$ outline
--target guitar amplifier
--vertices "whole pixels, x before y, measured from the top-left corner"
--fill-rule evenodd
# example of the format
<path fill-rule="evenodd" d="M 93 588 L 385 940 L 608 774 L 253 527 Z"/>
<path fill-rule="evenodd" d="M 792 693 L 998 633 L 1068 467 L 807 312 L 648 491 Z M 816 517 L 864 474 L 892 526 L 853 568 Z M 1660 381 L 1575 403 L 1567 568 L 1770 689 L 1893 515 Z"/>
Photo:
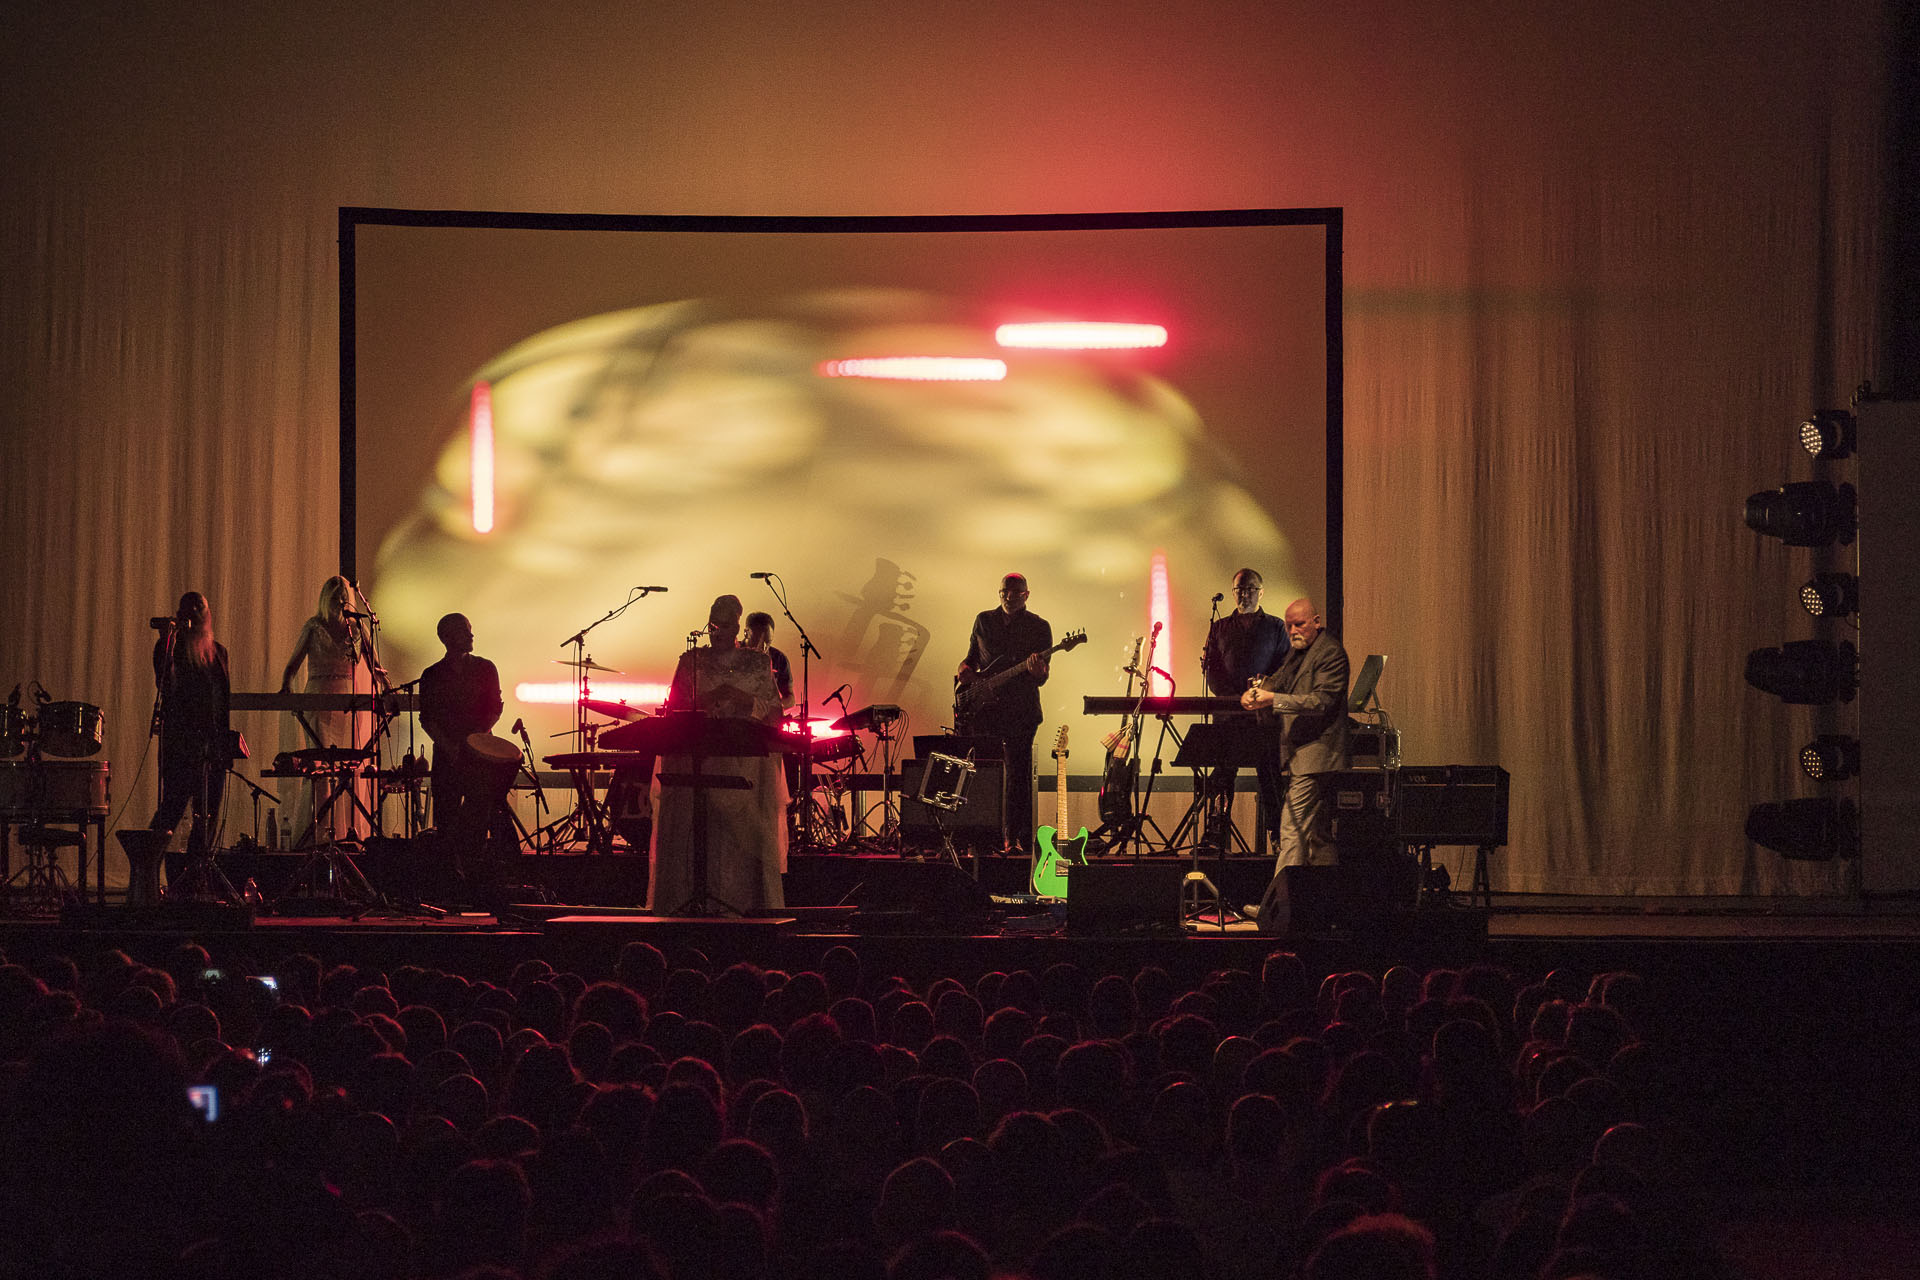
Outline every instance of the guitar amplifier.
<path fill-rule="evenodd" d="M 1398 815 L 1400 840 L 1413 845 L 1505 846 L 1508 836 L 1509 773 L 1500 766 L 1450 765 L 1442 766 L 1403 766 L 1398 772 Z"/>

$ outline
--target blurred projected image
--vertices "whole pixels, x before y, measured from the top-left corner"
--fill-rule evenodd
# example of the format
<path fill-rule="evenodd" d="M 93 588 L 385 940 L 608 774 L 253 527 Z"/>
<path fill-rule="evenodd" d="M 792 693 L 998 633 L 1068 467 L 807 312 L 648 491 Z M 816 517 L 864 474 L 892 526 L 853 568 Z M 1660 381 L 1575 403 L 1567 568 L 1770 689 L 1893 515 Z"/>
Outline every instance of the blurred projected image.
<path fill-rule="evenodd" d="M 807 242 L 798 267 L 751 269 L 759 281 L 796 287 L 755 294 L 724 278 L 693 294 L 679 262 L 630 260 L 582 287 L 549 270 L 525 290 L 476 265 L 470 286 L 425 267 L 400 269 L 370 288 L 362 255 L 358 547 L 396 680 L 409 677 L 440 656 L 435 623 L 451 611 L 472 619 L 476 650 L 498 664 L 510 717 L 549 735 L 573 725 L 577 652 L 590 657 L 590 698 L 653 709 L 718 594 L 774 616 L 772 646 L 790 657 L 796 693 L 829 718 L 870 703 L 899 704 L 916 734 L 953 724 L 953 679 L 977 612 L 994 608 L 1003 574 L 1026 574 L 1031 612 L 1090 641 L 1055 658 L 1042 698 L 1049 723 L 1078 722 L 1081 694 L 1120 694 L 1133 641 L 1159 623 L 1156 692 L 1204 693 L 1197 659 L 1214 597 L 1243 565 L 1264 573 L 1269 612 L 1325 588 L 1324 242 L 1320 228 L 1286 227 L 1300 245 L 1285 269 L 1307 286 L 1219 279 L 1220 262 L 1140 261 L 1141 285 L 1096 307 L 1004 283 L 987 237 L 973 237 L 976 261 L 933 271 L 889 264 L 877 285 L 870 254 L 820 252 L 832 237 Z M 1294 293 L 1221 323 L 1238 295 Z M 453 319 L 425 330 L 399 317 L 438 304 Z M 369 322 L 396 334 L 395 345 L 369 350 Z M 637 585 L 666 587 L 624 607 Z M 819 653 L 806 663 L 796 622 Z M 643 306 L 592 306 L 652 295 Z"/>

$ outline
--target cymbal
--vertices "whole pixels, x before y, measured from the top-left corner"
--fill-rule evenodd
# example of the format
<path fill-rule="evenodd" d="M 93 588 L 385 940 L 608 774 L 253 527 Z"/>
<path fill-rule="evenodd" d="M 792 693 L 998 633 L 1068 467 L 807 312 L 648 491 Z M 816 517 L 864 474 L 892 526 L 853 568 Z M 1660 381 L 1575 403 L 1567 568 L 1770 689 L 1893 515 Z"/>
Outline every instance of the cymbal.
<path fill-rule="evenodd" d="M 608 716 L 621 721 L 632 721 L 644 718 L 650 714 L 648 711 L 630 706 L 622 702 L 615 702 L 593 699 L 584 699 L 580 704 L 583 709 L 601 715 Z"/>
<path fill-rule="evenodd" d="M 891 704 L 873 704 L 858 709 L 835 720 L 829 728 L 859 732 L 871 731 L 878 725 L 890 724 L 901 716 L 901 707 Z"/>
<path fill-rule="evenodd" d="M 619 670 L 604 666 L 589 658 L 580 660 L 562 659 L 549 660 L 554 664 L 614 674 L 623 674 Z"/>

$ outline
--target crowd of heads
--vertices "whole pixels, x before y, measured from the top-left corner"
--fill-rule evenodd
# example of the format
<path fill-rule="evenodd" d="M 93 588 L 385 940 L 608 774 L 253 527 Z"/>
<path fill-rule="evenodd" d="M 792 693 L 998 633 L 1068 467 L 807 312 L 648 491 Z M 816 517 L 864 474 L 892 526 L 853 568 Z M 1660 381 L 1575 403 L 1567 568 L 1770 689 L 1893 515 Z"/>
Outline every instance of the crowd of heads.
<path fill-rule="evenodd" d="M 916 982 L 866 971 L 855 950 L 835 946 L 804 971 L 716 964 L 633 941 L 594 980 L 530 959 L 494 981 L 412 964 L 381 973 L 298 953 L 254 969 L 185 943 L 148 965 L 119 952 L 0 965 L 0 1200 L 14 1207 L 0 1246 L 0 1274 L 431 1277 L 916 1280 L 1026 1276 L 1046 1280 L 1152 1277 L 1696 1277 L 1720 1270 L 1690 1205 L 1675 1058 L 1660 1043 L 1649 986 L 1633 974 L 1516 976 L 1494 967 L 1312 974 L 1293 953 L 1182 983 L 1157 966 L 1103 975 L 1072 964 Z"/>

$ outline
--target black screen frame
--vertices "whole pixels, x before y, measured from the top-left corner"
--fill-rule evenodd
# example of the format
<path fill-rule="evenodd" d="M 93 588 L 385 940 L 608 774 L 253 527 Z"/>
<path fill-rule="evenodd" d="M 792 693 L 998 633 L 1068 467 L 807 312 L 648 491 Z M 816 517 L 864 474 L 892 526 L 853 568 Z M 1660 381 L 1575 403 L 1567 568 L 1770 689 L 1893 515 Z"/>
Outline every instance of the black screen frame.
<path fill-rule="evenodd" d="M 402 209 L 343 205 L 339 210 L 339 504 L 340 574 L 357 581 L 356 276 L 355 233 L 360 226 L 504 229 L 520 230 L 814 234 L 1120 230 L 1274 226 L 1321 226 L 1325 236 L 1326 431 L 1324 617 L 1328 627 L 1341 634 L 1344 596 L 1343 413 L 1342 211 L 1341 207 L 1104 213 L 993 215 L 802 216 L 579 214 Z"/>

